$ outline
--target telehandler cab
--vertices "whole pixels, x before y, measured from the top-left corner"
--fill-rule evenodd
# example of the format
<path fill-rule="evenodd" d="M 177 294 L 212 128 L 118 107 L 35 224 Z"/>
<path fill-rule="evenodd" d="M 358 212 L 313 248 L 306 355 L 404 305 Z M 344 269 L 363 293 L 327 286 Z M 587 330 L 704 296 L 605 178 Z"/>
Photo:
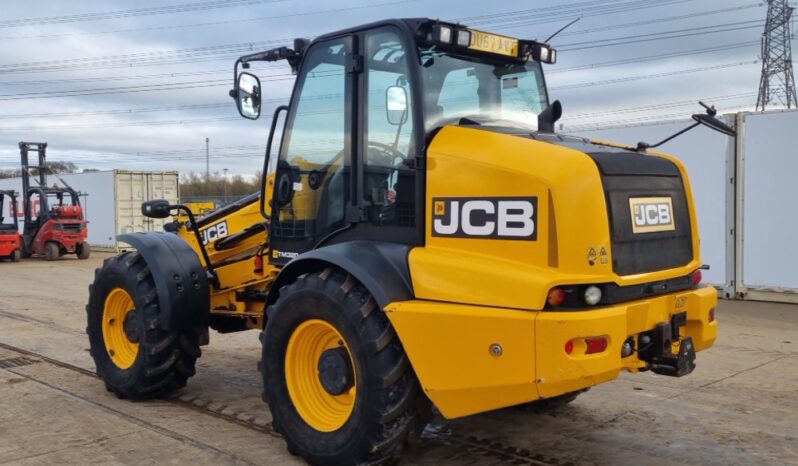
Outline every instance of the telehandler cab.
<path fill-rule="evenodd" d="M 702 285 L 695 206 L 685 168 L 679 159 L 649 150 L 553 134 L 560 103 L 550 105 L 541 64 L 556 62 L 556 51 L 544 43 L 502 36 L 432 19 L 385 20 L 239 58 L 234 66 L 235 86 L 231 92 L 243 117 L 257 119 L 264 99 L 258 77 L 238 70 L 253 62 L 286 60 L 298 77 L 289 104 L 275 109 L 268 140 L 261 192 L 197 220 L 185 206 L 155 200 L 142 205 L 143 214 L 163 219 L 181 210 L 189 219 L 168 224 L 167 232 L 139 233 L 119 237 L 137 250 L 105 260 L 90 289 L 87 330 L 97 371 L 110 391 L 130 399 L 152 398 L 182 387 L 192 375 L 209 327 L 221 333 L 261 329 L 262 354 L 259 366 L 274 428 L 284 436 L 290 451 L 318 465 L 392 461 L 419 436 L 434 407 L 448 419 L 543 399 L 568 401 L 587 388 L 616 378 L 621 370 L 683 376 L 694 370 L 696 352 L 712 346 L 717 334 L 715 289 Z M 702 114 L 705 123 L 723 124 Z M 279 149 L 270 153 L 277 133 Z"/>
<path fill-rule="evenodd" d="M 12 190 L 0 190 L 0 259 L 8 259 L 13 262 L 17 262 L 21 259 L 22 245 L 21 237 L 18 231 L 17 198 L 17 193 Z"/>

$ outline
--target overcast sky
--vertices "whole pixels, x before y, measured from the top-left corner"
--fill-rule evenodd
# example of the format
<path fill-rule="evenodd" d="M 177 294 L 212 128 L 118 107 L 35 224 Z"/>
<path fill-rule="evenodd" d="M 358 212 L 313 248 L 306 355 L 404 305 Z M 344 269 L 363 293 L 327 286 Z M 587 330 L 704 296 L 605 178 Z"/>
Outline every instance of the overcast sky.
<path fill-rule="evenodd" d="M 18 141 L 47 141 L 50 160 L 72 160 L 81 168 L 205 171 L 205 138 L 210 137 L 211 171 L 250 174 L 260 166 L 270 117 L 254 121 L 241 119 L 227 93 L 231 85 L 232 64 L 239 55 L 288 43 L 293 37 L 307 37 L 388 17 L 436 17 L 516 37 L 544 39 L 572 19 L 581 15 L 582 19 L 551 42 L 560 50 L 558 64 L 545 67 L 552 98 L 563 101 L 565 132 L 596 125 L 611 125 L 690 115 L 698 106 L 689 102 L 706 98 L 720 109 L 750 109 L 755 105 L 760 73 L 759 44 L 766 14 L 766 3 L 748 0 L 506 0 L 499 2 L 468 0 L 375 0 L 369 3 L 350 0 L 207 0 L 201 1 L 105 0 L 14 2 L 5 0 L 0 17 L 0 168 L 18 167 Z M 286 63 L 256 68 L 264 84 L 265 99 L 287 100 L 293 81 Z"/>

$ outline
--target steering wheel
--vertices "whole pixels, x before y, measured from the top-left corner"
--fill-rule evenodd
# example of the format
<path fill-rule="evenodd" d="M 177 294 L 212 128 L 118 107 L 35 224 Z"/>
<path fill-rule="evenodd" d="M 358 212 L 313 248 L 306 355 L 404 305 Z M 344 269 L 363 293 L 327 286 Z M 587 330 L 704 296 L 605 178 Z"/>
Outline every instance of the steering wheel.
<path fill-rule="evenodd" d="M 407 155 L 401 152 L 389 145 L 374 141 L 368 141 L 367 146 L 367 160 L 372 161 L 372 164 L 381 167 L 396 167 L 404 163 L 407 159 Z M 368 148 L 374 148 L 382 154 L 376 154 L 368 153 Z M 397 158 L 399 161 L 397 164 Z"/>

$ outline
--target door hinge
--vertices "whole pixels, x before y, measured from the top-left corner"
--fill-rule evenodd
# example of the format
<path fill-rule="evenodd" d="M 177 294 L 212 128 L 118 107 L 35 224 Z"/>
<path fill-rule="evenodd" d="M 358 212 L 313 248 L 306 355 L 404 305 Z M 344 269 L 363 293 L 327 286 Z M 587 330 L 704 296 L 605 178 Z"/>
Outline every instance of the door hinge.
<path fill-rule="evenodd" d="M 422 170 L 425 168 L 425 157 L 416 156 L 415 158 L 407 159 L 404 163 L 404 165 L 411 169 Z"/>
<path fill-rule="evenodd" d="M 355 74 L 359 73 L 363 71 L 363 65 L 364 61 L 362 55 L 354 54 L 350 54 L 348 57 L 348 63 L 347 72 L 350 74 Z"/>

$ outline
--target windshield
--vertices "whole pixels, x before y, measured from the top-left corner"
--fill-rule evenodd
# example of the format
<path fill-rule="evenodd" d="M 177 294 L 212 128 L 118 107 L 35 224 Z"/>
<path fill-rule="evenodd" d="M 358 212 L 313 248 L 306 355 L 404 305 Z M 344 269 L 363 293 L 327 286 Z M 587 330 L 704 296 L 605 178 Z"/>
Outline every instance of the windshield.
<path fill-rule="evenodd" d="M 445 124 L 477 124 L 515 127 L 532 131 L 537 130 L 537 116 L 548 104 L 540 63 L 533 61 L 523 63 L 486 59 L 456 55 L 438 50 L 433 46 L 419 50 L 425 89 L 426 130 L 430 131 Z"/>

